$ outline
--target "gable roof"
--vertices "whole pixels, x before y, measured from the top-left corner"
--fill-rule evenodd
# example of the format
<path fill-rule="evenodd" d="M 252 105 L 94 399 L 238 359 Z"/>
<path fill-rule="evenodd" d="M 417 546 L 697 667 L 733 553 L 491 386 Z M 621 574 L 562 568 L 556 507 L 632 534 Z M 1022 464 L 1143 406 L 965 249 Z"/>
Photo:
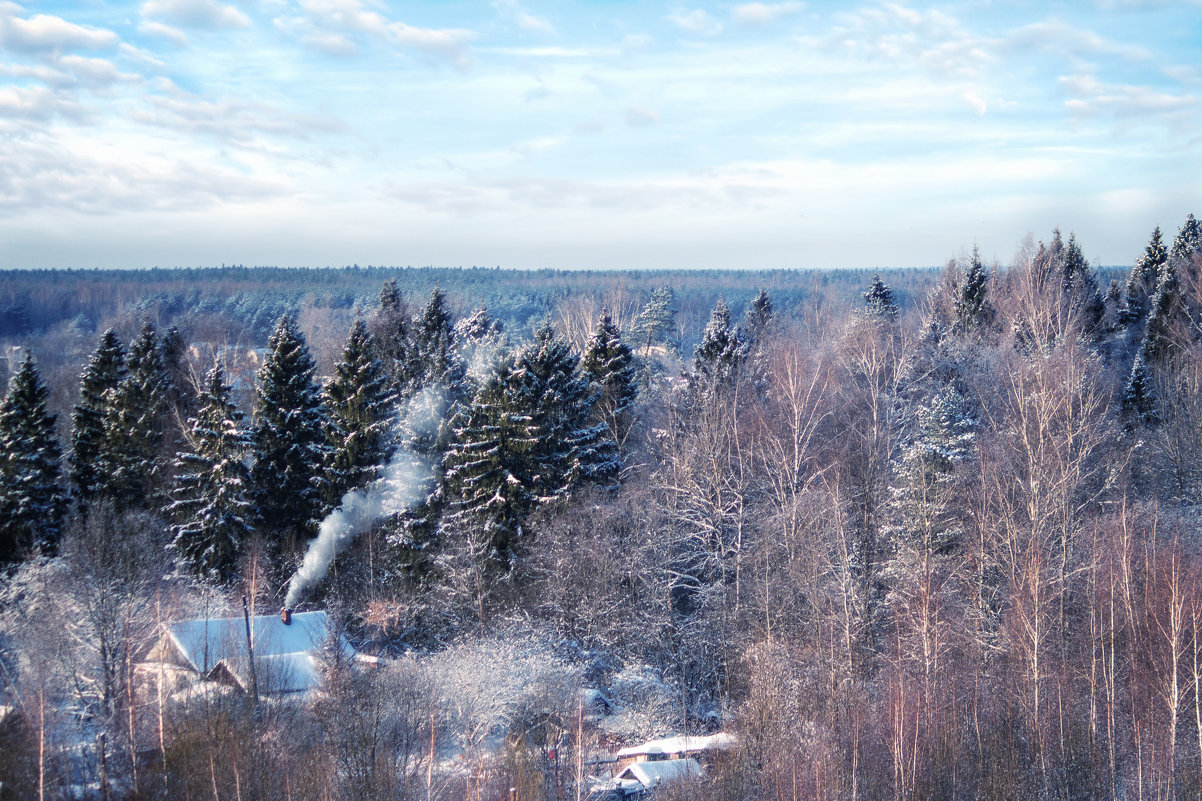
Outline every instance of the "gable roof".
<path fill-rule="evenodd" d="M 271 686 L 275 692 L 292 692 L 310 689 L 320 683 L 315 655 L 329 640 L 331 633 L 327 612 L 322 611 L 292 613 L 290 626 L 274 615 L 255 616 L 250 619 L 253 636 L 256 670 L 261 686 Z M 245 689 L 248 685 L 246 624 L 243 617 L 226 618 L 202 618 L 175 622 L 167 627 L 166 637 L 184 662 L 199 674 L 207 675 L 220 666 Z M 343 655 L 352 656 L 356 653 L 345 638 L 340 638 L 339 645 Z"/>
<path fill-rule="evenodd" d="M 692 758 L 643 762 L 631 764 L 616 777 L 619 788 L 632 789 L 628 783 L 635 780 L 645 788 L 653 788 L 661 783 L 691 776 L 699 776 L 703 774 L 703 770 L 698 762 Z"/>
<path fill-rule="evenodd" d="M 718 749 L 719 750 L 733 747 L 736 743 L 736 738 L 732 734 L 721 732 L 708 736 L 698 736 L 684 735 L 648 741 L 640 745 L 623 748 L 617 752 L 617 758 L 622 759 L 646 755 L 661 755 L 695 753 Z"/>

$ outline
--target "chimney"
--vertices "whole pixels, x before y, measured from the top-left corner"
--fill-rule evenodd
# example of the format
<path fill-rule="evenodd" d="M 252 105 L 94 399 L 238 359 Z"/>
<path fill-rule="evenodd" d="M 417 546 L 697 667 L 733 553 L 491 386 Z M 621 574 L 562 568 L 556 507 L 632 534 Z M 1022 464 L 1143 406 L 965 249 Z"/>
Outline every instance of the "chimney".
<path fill-rule="evenodd" d="M 281 609 L 281 620 L 284 625 L 290 625 L 292 618 L 292 611 L 290 607 L 285 607 Z"/>

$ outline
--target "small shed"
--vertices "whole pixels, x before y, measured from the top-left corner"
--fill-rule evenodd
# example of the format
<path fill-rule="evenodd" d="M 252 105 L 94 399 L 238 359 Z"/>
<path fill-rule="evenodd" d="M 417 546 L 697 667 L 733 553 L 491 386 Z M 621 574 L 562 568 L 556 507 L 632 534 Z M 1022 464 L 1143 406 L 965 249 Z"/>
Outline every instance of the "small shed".
<path fill-rule="evenodd" d="M 716 734 L 705 736 L 682 735 L 649 741 L 640 745 L 627 747 L 618 751 L 616 755 L 620 767 L 651 762 L 678 760 L 688 758 L 696 759 L 707 757 L 712 751 L 731 749 L 738 743 L 733 734 L 720 732 Z"/>
<path fill-rule="evenodd" d="M 702 776 L 704 772 L 701 766 L 695 759 L 686 758 L 635 763 L 628 766 L 615 777 L 612 789 L 623 795 L 633 795 L 650 791 L 665 783 L 685 778 Z"/>
<path fill-rule="evenodd" d="M 320 684 L 318 661 L 323 650 L 332 645 L 332 635 L 327 614 L 323 610 L 282 615 L 253 616 L 250 620 L 255 661 L 255 677 L 260 691 L 267 693 L 288 693 L 309 691 Z M 178 621 L 169 625 L 148 656 L 148 662 L 170 667 L 171 671 L 232 684 L 247 692 L 251 687 L 245 618 L 239 616 L 228 618 L 202 618 Z M 346 658 L 356 657 L 355 649 L 341 636 L 337 643 L 338 651 Z"/>

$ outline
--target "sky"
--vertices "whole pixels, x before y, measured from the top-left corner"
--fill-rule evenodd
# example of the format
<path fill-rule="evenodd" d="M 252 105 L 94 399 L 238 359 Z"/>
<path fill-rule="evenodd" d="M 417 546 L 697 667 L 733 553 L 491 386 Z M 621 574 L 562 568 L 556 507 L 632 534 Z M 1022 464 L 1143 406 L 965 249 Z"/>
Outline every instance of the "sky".
<path fill-rule="evenodd" d="M 389 265 L 536 268 L 805 268 L 938 266 L 978 245 L 985 258 L 1008 265 L 1028 234 L 1047 240 L 1053 227 L 1074 232 L 1095 264 L 1131 264 L 1158 224 L 1171 238 L 1188 213 L 1202 212 L 1202 3 L 1111 0 L 1075 3 L 971 0 L 944 3 L 784 1 L 674 4 L 631 0 L 413 0 L 147 0 L 140 2 L 0 0 L 0 268 Z"/>

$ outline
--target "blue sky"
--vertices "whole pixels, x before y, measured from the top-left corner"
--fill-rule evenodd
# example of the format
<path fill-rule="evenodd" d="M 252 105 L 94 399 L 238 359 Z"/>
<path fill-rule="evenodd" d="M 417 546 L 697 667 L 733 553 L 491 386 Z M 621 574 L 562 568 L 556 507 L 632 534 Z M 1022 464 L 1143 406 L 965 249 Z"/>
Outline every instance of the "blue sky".
<path fill-rule="evenodd" d="M 1046 239 L 1053 225 L 1076 232 L 1090 258 L 1106 264 L 1131 263 L 1157 224 L 1174 233 L 1188 212 L 1202 214 L 1202 9 L 1198 2 L 954 2 L 941 4 L 782 2 L 668 4 L 627 0 L 518 0 L 384 3 L 366 0 L 147 0 L 143 3 L 0 1 L 0 267 L 412 264 L 582 268 L 919 266 L 939 264 L 978 243 L 984 255 L 1007 264 L 1027 233 Z"/>

